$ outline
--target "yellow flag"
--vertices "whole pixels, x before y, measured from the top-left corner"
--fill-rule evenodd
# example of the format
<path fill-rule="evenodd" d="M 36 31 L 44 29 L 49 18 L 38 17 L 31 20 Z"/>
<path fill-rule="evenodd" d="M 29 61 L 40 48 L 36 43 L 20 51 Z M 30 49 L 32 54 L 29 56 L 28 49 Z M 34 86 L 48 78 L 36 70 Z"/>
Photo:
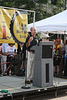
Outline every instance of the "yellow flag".
<path fill-rule="evenodd" d="M 14 9 L 6 9 L 0 8 L 0 43 L 15 43 L 15 41 L 18 42 L 24 43 L 26 40 L 27 36 L 27 32 L 28 28 L 27 29 L 28 25 L 27 14 L 25 13 L 20 12 Z"/>

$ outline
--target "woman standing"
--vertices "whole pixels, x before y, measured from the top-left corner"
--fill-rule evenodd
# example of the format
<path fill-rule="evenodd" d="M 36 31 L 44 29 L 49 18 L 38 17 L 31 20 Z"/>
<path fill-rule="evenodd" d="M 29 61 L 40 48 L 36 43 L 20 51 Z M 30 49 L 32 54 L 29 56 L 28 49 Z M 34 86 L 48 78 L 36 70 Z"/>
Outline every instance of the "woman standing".
<path fill-rule="evenodd" d="M 11 62 L 13 58 L 17 53 L 17 48 L 16 48 L 14 43 L 10 43 L 8 47 L 6 48 L 7 56 L 7 62 Z M 12 65 L 11 67 L 7 72 L 7 75 L 9 75 L 9 70 L 11 69 L 11 73 L 12 75 L 15 74 L 14 71 L 15 73 L 14 68 Z M 7 68 L 9 65 L 10 64 L 7 64 Z"/>

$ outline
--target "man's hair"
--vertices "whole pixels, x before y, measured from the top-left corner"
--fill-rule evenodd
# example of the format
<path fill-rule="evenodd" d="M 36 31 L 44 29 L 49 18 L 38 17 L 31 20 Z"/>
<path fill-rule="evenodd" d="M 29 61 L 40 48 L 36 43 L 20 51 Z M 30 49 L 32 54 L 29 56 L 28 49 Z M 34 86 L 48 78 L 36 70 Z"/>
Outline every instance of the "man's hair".
<path fill-rule="evenodd" d="M 35 28 L 37 27 L 31 27 L 30 30 L 31 32 L 33 29 L 33 28 L 37 29 Z"/>

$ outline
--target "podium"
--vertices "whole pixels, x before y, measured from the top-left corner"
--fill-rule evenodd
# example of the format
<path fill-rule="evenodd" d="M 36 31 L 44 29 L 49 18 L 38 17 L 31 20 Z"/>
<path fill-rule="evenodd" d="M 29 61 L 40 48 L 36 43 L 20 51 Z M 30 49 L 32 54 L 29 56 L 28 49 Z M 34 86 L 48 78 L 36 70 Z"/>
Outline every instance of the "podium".
<path fill-rule="evenodd" d="M 35 52 L 34 67 L 33 80 L 33 86 L 38 87 L 42 87 L 40 88 L 44 87 L 53 86 L 53 42 L 49 41 L 50 42 L 45 41 L 41 41 L 39 44 L 39 46 L 37 46 L 37 45 L 31 48 L 31 49 L 36 51 Z"/>

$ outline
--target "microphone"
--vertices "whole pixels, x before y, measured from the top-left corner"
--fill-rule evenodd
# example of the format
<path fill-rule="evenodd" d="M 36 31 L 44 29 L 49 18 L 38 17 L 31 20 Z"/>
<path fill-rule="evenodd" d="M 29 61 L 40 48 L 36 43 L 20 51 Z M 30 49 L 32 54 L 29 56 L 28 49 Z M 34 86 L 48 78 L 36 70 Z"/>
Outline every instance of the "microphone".
<path fill-rule="evenodd" d="M 16 53 L 16 49 L 15 48 L 14 53 Z"/>

